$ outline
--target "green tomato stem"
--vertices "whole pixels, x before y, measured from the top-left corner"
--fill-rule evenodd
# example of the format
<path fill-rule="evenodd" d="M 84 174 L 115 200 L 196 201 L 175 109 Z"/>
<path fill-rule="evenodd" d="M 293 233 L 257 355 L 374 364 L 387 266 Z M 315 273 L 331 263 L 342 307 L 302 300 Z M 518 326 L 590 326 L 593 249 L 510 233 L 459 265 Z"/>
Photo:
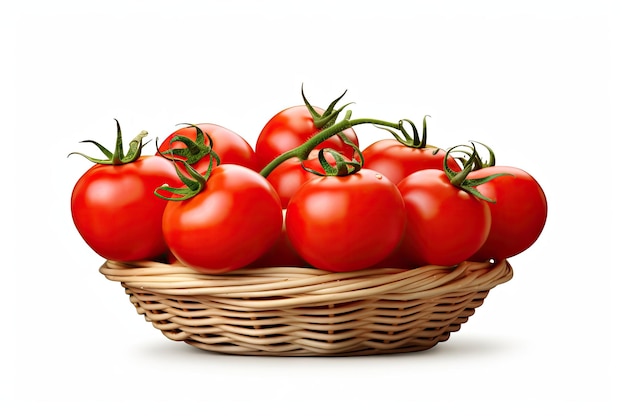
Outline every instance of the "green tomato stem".
<path fill-rule="evenodd" d="M 278 156 L 264 167 L 259 173 L 266 178 L 278 166 L 289 159 L 296 157 L 301 161 L 306 160 L 313 149 L 328 139 L 346 130 L 358 125 L 365 124 L 371 124 L 379 126 L 384 126 L 396 129 L 400 129 L 400 123 L 394 123 L 376 119 L 364 118 L 349 120 L 350 112 L 348 112 L 348 115 L 342 120 L 317 133 L 306 142 L 299 146 Z"/>
<path fill-rule="evenodd" d="M 449 168 L 447 161 L 450 154 L 458 148 L 467 147 L 466 145 L 457 145 L 447 150 L 443 163 L 444 171 L 452 185 L 474 196 L 479 199 L 495 204 L 495 200 L 489 198 L 482 194 L 476 187 L 501 176 L 508 175 L 513 175 L 508 173 L 499 173 L 480 178 L 467 179 L 470 172 L 482 168 L 476 161 L 481 162 L 473 141 L 471 147 L 472 151 L 469 155 L 469 159 L 465 162 L 463 168 L 459 173 Z M 495 163 L 495 155 L 489 159 Z M 468 151 L 461 151 L 466 155 L 468 155 Z"/>

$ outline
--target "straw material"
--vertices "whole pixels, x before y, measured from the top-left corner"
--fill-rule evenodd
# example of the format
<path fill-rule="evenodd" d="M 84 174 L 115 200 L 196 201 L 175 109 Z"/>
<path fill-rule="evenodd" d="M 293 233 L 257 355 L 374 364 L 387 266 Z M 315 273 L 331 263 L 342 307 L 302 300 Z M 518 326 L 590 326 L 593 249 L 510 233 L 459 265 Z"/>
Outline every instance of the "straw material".
<path fill-rule="evenodd" d="M 184 342 L 204 350 L 237 355 L 323 356 L 368 355 L 426 350 L 448 339 L 451 332 L 457 331 L 483 302 L 490 289 L 511 279 L 513 272 L 508 262 L 490 263 L 465 262 L 455 267 L 427 266 L 411 270 L 381 269 L 342 273 L 332 273 L 315 269 L 282 267 L 274 268 L 244 269 L 222 275 L 201 274 L 183 266 L 149 262 L 122 263 L 106 261 L 99 270 L 109 280 L 120 282 L 139 313 L 170 339 Z"/>

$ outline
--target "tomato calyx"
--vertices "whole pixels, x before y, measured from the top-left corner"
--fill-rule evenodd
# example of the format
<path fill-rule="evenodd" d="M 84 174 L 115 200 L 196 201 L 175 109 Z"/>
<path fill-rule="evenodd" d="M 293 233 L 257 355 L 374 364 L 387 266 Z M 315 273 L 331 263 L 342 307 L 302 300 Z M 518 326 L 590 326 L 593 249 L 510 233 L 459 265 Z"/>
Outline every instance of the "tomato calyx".
<path fill-rule="evenodd" d="M 403 119 L 398 122 L 398 129 L 402 134 L 403 138 L 395 131 L 389 128 L 382 126 L 375 126 L 381 129 L 385 130 L 391 134 L 394 138 L 396 140 L 403 145 L 412 148 L 419 149 L 423 149 L 427 147 L 427 127 L 426 118 L 431 116 L 427 115 L 423 117 L 422 128 L 422 137 L 420 140 L 420 136 L 416 126 L 410 119 Z M 404 126 L 405 122 L 410 125 L 412 131 L 410 134 Z M 441 149 L 435 148 L 432 154 L 435 154 Z"/>
<path fill-rule="evenodd" d="M 340 113 L 353 103 L 348 103 L 336 109 L 334 108 L 340 100 L 344 97 L 348 90 L 346 90 L 337 98 L 329 104 L 323 114 L 320 115 L 307 99 L 304 93 L 303 83 L 301 87 L 301 92 L 304 103 L 312 118 L 314 125 L 317 129 L 322 130 L 331 126 L 336 123 L 336 121 Z M 348 138 L 343 131 L 337 133 L 343 142 L 353 147 L 354 149 L 354 144 Z"/>
<path fill-rule="evenodd" d="M 196 132 L 196 136 L 195 141 L 183 135 L 175 135 L 170 141 L 170 145 L 176 142 L 182 142 L 185 146 L 181 148 L 170 148 L 162 152 L 158 152 L 163 156 L 167 158 L 171 156 L 185 160 L 190 164 L 194 164 L 196 163 L 208 155 L 217 160 L 217 164 L 220 163 L 218 155 L 212 150 L 213 142 L 209 134 L 205 132 L 197 126 L 193 124 L 188 123 L 183 125 L 195 128 Z M 209 142 L 208 146 L 205 141 L 205 136 Z"/>
<path fill-rule="evenodd" d="M 457 145 L 447 150 L 443 163 L 444 171 L 451 184 L 464 191 L 480 199 L 495 204 L 495 200 L 487 197 L 478 191 L 476 187 L 485 183 L 495 178 L 505 175 L 512 175 L 507 173 L 501 173 L 490 175 L 485 177 L 468 179 L 469 172 L 476 170 L 476 166 L 483 166 L 473 141 L 471 145 L 472 152 L 470 153 L 465 150 L 459 151 L 458 148 L 468 148 L 468 145 Z M 462 153 L 469 156 L 468 160 L 462 157 L 462 170 L 457 172 L 451 169 L 448 164 L 448 158 L 453 151 Z M 495 156 L 492 158 L 495 163 Z"/>
<path fill-rule="evenodd" d="M 319 176 L 345 176 L 354 174 L 362 169 L 363 156 L 360 150 L 357 146 L 351 144 L 358 156 L 358 158 L 354 158 L 350 161 L 346 160 L 345 156 L 336 150 L 331 148 L 322 148 L 318 154 L 318 159 L 322 167 L 324 172 L 317 171 L 302 164 L 304 170 Z M 331 164 L 325 157 L 324 153 L 328 153 L 333 157 L 335 164 Z"/>
<path fill-rule="evenodd" d="M 205 187 L 211 173 L 214 159 L 210 159 L 208 168 L 205 174 L 201 174 L 190 165 L 187 161 L 176 159 L 174 165 L 177 174 L 183 183 L 184 187 L 173 187 L 167 184 L 164 184 L 156 189 L 153 193 L 158 197 L 166 200 L 175 201 L 182 201 L 190 199 L 201 192 Z M 188 175 L 184 175 L 176 162 L 183 164 Z"/>
<path fill-rule="evenodd" d="M 97 146 L 106 157 L 106 159 L 98 159 L 79 152 L 71 152 L 68 156 L 75 154 L 80 155 L 92 162 L 97 164 L 108 165 L 121 165 L 134 162 L 140 158 L 142 149 L 149 141 L 143 144 L 143 139 L 148 135 L 148 131 L 142 130 L 129 144 L 129 149 L 127 153 L 124 153 L 122 135 L 120 125 L 117 119 L 115 119 L 117 130 L 117 136 L 114 151 L 112 152 L 94 140 L 84 140 L 79 143 L 91 143 Z"/>
<path fill-rule="evenodd" d="M 316 128 L 321 130 L 333 125 L 336 121 L 340 113 L 348 106 L 353 103 L 348 103 L 335 110 L 335 107 L 340 100 L 344 97 L 348 90 L 346 90 L 337 98 L 331 102 L 324 112 L 323 114 L 319 114 L 313 106 L 309 102 L 304 93 L 304 88 L 302 84 L 301 92 L 304 103 L 306 107 L 309 111 Z M 342 138 L 344 141 L 348 139 L 344 135 Z"/>
<path fill-rule="evenodd" d="M 478 155 L 476 157 L 471 164 L 472 166 L 471 170 L 474 171 L 487 167 L 495 166 L 495 154 L 491 148 L 485 144 L 480 142 L 471 142 L 473 143 L 477 143 L 481 145 L 486 148 L 489 154 L 489 159 L 483 162 Z M 457 147 L 463 147 L 468 148 L 472 151 L 462 150 L 456 151 L 464 154 L 466 156 L 456 157 L 461 163 L 463 167 L 470 163 L 471 156 L 474 151 L 475 153 L 475 147 L 473 148 L 467 145 L 460 145 Z"/>
<path fill-rule="evenodd" d="M 187 137 L 178 135 L 172 138 L 170 143 L 178 141 L 182 142 L 186 145 L 191 147 L 195 150 L 189 150 L 189 148 L 169 149 L 163 152 L 159 151 L 159 155 L 173 162 L 177 174 L 183 183 L 184 187 L 175 187 L 165 184 L 157 188 L 154 192 L 155 195 L 163 199 L 174 201 L 182 201 L 190 199 L 199 193 L 205 188 L 213 167 L 214 161 L 216 166 L 220 164 L 220 158 L 213 149 L 213 142 L 212 138 L 196 125 L 188 124 L 196 129 L 196 141 L 194 142 Z M 203 175 L 191 166 L 191 164 L 210 154 L 209 164 L 206 171 Z M 183 165 L 188 175 L 184 175 L 178 166 L 179 163 Z M 204 138 L 205 134 L 207 139 L 208 145 L 205 144 Z M 201 158 L 195 159 L 198 154 L 202 155 Z M 191 155 L 192 159 L 188 159 Z"/>

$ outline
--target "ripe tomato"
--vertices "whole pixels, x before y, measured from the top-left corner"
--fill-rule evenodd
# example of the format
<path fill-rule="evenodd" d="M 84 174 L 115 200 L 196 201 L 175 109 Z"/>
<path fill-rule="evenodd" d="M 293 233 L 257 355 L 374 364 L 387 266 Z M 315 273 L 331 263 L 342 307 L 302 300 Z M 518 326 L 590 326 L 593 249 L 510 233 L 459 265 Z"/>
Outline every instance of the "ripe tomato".
<path fill-rule="evenodd" d="M 443 170 L 443 162 L 446 152 L 438 148 L 429 146 L 423 147 L 411 147 L 404 144 L 395 139 L 382 139 L 371 144 L 363 150 L 363 167 L 377 171 L 384 175 L 396 184 L 410 174 L 417 171 L 427 169 L 436 169 Z M 453 157 L 448 156 L 448 166 L 455 171 L 460 171 L 461 169 Z"/>
<path fill-rule="evenodd" d="M 478 191 L 495 202 L 488 205 L 491 213 L 492 223 L 487 240 L 471 259 L 482 261 L 489 259 L 502 260 L 518 254 L 530 247 L 538 238 L 544 227 L 547 217 L 547 201 L 543 190 L 538 182 L 528 173 L 518 168 L 502 166 L 492 166 L 483 168 L 469 173 L 468 178 L 484 177 L 495 174 L 504 173 L 512 174 L 498 177 L 476 187 Z"/>
<path fill-rule="evenodd" d="M 261 267 L 305 267 L 309 265 L 297 254 L 290 242 L 286 232 L 286 228 L 284 222 L 284 218 L 287 210 L 283 209 L 283 225 L 281 234 L 275 244 L 265 253 L 258 259 L 248 266 L 252 268 Z"/>
<path fill-rule="evenodd" d="M 154 156 L 144 156 L 135 161 L 118 165 L 109 165 L 97 164 L 85 172 L 76 183 L 71 196 L 71 212 L 74 223 L 78 231 L 87 244 L 98 254 L 104 258 L 117 261 L 131 261 L 151 259 L 166 253 L 167 249 L 161 227 L 161 220 L 167 201 L 155 196 L 154 190 L 165 183 L 176 183 L 180 181 L 171 162 L 163 158 Z"/>
<path fill-rule="evenodd" d="M 258 171 L 259 167 L 255 153 L 252 147 L 246 140 L 236 133 L 226 128 L 219 125 L 208 123 L 195 124 L 204 134 L 200 139 L 202 144 L 209 145 L 209 136 L 212 140 L 212 150 L 219 156 L 221 164 L 233 164 L 240 165 Z M 176 130 L 169 135 L 159 146 L 158 154 L 163 153 L 170 149 L 184 149 L 188 146 L 180 141 L 170 142 L 175 136 L 182 136 L 187 138 L 193 142 L 197 140 L 198 132 L 196 128 L 192 126 L 188 126 Z M 210 160 L 210 156 L 206 155 L 198 161 L 190 161 L 190 164 L 194 169 L 202 174 L 206 172 Z M 180 172 L 186 172 L 182 168 Z"/>
<path fill-rule="evenodd" d="M 426 169 L 437 169 L 441 170 L 450 169 L 456 172 L 462 171 L 455 159 L 442 150 L 426 143 L 427 134 L 426 115 L 423 120 L 422 138 L 420 139 L 415 125 L 409 120 L 401 120 L 399 124 L 399 130 L 404 134 L 404 139 L 396 132 L 387 128 L 383 128 L 392 134 L 395 139 L 383 139 L 375 142 L 363 150 L 363 167 L 379 171 L 397 185 L 403 179 L 414 172 Z M 412 128 L 412 136 L 403 126 L 403 122 L 408 122 Z M 444 159 L 446 159 L 447 164 L 444 168 Z"/>
<path fill-rule="evenodd" d="M 325 172 L 317 157 L 319 151 L 313 150 L 307 160 L 301 161 L 295 157 L 287 160 L 283 162 L 271 171 L 267 178 L 279 195 L 281 199 L 281 203 L 283 208 L 287 207 L 289 201 L 293 195 L 305 182 L 318 177 L 315 173 L 309 171 L 304 168 L 312 169 L 318 172 Z M 329 163 L 335 162 L 330 158 Z"/>
<path fill-rule="evenodd" d="M 365 168 L 357 172 L 346 176 L 325 176 L 312 179 L 301 186 L 291 199 L 287 207 L 285 223 L 288 237 L 294 248 L 303 259 L 316 268 L 337 272 L 364 269 L 376 264 L 392 253 L 402 237 L 406 221 L 404 203 L 396 186 L 380 173 Z"/>
<path fill-rule="evenodd" d="M 264 167 L 278 156 L 301 145 L 323 129 L 323 125 L 318 127 L 308 107 L 304 105 L 299 105 L 282 110 L 272 117 L 263 128 L 257 140 L 255 149 L 260 167 Z M 343 141 L 339 135 L 335 135 L 318 145 L 315 149 L 329 148 L 337 150 L 349 159 L 354 155 L 354 149 Z M 351 127 L 343 132 L 349 141 L 358 147 L 358 137 Z M 322 115 L 323 110 L 318 107 L 312 108 Z"/>
<path fill-rule="evenodd" d="M 166 242 L 173 255 L 182 263 L 203 273 L 221 273 L 241 268 L 255 261 L 270 249 L 280 236 L 283 222 L 280 200 L 275 191 L 266 179 L 256 172 L 243 166 L 231 164 L 223 164 L 212 169 L 204 189 L 190 199 L 179 201 L 169 201 L 163 214 L 162 225 Z"/>
<path fill-rule="evenodd" d="M 283 162 L 278 166 L 267 176 L 267 180 L 269 181 L 277 192 L 281 200 L 281 204 L 283 208 L 286 208 L 290 199 L 297 190 L 306 182 L 316 177 L 316 174 L 306 171 L 302 166 L 302 162 L 297 158 L 292 158 Z"/>
<path fill-rule="evenodd" d="M 380 262 L 372 266 L 373 269 L 380 268 L 412 269 L 412 268 L 416 267 L 415 263 L 410 260 L 402 251 L 401 245 L 397 245 L 399 246 L 387 257 Z"/>
<path fill-rule="evenodd" d="M 400 247 L 405 256 L 417 266 L 428 265 L 452 266 L 466 260 L 478 250 L 486 240 L 491 223 L 491 215 L 486 201 L 480 199 L 453 185 L 444 171 L 433 169 L 427 169 L 411 174 L 397 184 L 406 204 L 407 222 L 406 232 Z"/>

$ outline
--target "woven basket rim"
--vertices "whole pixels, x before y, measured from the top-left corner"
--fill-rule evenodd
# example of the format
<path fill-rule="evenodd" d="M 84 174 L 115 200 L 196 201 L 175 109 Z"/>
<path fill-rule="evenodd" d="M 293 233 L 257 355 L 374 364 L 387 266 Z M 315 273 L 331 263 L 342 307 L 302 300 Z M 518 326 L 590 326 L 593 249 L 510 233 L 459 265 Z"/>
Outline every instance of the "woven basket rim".
<path fill-rule="evenodd" d="M 398 298 L 428 298 L 461 292 L 471 292 L 488 291 L 512 278 L 512 268 L 507 260 L 494 263 L 467 261 L 453 267 L 429 265 L 409 270 L 386 268 L 337 273 L 310 268 L 284 267 L 273 267 L 249 269 L 242 269 L 219 275 L 204 274 L 182 265 L 161 263 L 152 261 L 122 262 L 106 260 L 99 270 L 108 280 L 120 282 L 126 287 L 171 296 L 227 299 L 229 303 L 261 308 L 266 307 L 280 308 L 305 304 L 337 302 L 378 297 L 396 293 Z"/>

